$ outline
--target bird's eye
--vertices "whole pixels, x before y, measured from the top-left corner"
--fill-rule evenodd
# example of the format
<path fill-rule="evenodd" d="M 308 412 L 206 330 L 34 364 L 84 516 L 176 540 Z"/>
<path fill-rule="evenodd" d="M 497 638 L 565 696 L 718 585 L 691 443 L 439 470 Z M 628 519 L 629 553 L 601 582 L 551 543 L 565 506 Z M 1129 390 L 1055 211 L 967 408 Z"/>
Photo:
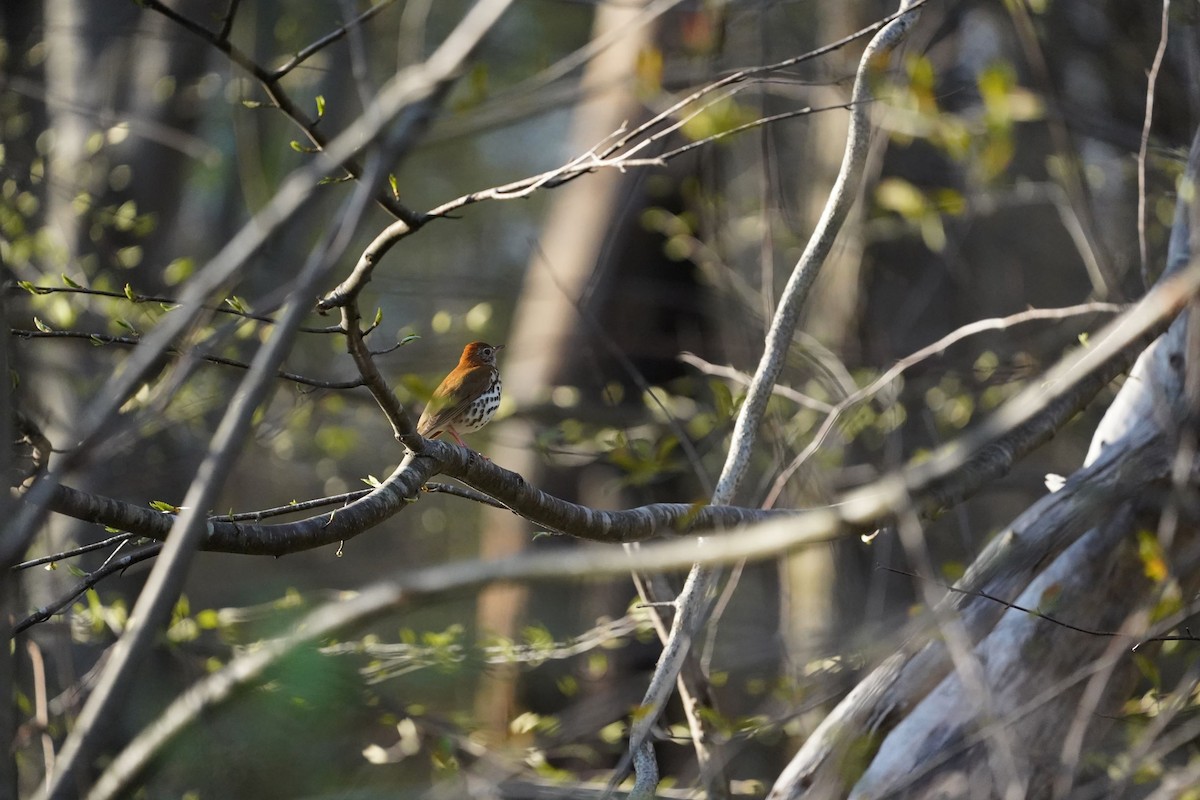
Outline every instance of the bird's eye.
<path fill-rule="evenodd" d="M 488 356 L 492 355 L 492 348 L 488 347 L 489 348 L 484 348 L 482 352 L 484 356 Z"/>

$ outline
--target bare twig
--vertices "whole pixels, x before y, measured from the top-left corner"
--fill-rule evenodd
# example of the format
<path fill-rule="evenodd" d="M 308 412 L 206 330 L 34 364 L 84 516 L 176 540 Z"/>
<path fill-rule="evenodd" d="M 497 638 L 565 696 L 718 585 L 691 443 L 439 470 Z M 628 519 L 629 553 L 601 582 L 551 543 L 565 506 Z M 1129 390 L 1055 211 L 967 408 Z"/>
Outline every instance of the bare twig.
<path fill-rule="evenodd" d="M 20 329 L 13 329 L 9 332 L 15 337 L 23 339 L 71 339 L 84 340 L 99 345 L 116 344 L 130 346 L 138 346 L 143 340 L 138 336 L 122 336 L 73 330 L 51 331 Z M 345 381 L 326 381 L 308 377 L 279 368 L 275 374 L 279 379 L 314 388 L 337 390 L 345 390 L 359 387 L 363 385 L 361 378 Z M 207 353 L 181 350 L 170 346 L 164 352 L 174 356 L 185 356 L 221 366 L 228 366 L 244 370 L 251 368 L 248 362 Z"/>
<path fill-rule="evenodd" d="M 488 27 L 480 14 L 470 14 L 427 62 L 399 73 L 380 89 L 374 112 L 359 117 L 307 163 L 292 173 L 267 205 L 203 268 L 192 277 L 181 294 L 178 312 L 166 316 L 144 339 L 102 392 L 89 405 L 69 440 L 80 443 L 34 484 L 0 544 L 0 562 L 17 560 L 12 554 L 22 552 L 49 499 L 57 490 L 63 474 L 77 465 L 98 444 L 123 403 L 142 382 L 166 349 L 202 313 L 209 296 L 239 271 L 277 229 L 314 198 L 315 190 L 330 172 L 390 129 L 398 114 L 440 92 L 460 69 L 464 53 L 470 52 Z M 502 13 L 511 0 L 497 0 L 481 4 L 490 13 Z"/>
<path fill-rule="evenodd" d="M 823 213 L 783 292 L 765 341 L 763 354 L 736 422 L 727 458 L 711 500 L 714 507 L 730 504 L 746 471 L 762 417 L 791 342 L 799 314 L 811 287 L 857 194 L 870 138 L 866 105 L 870 97 L 869 78 L 877 66 L 876 59 L 884 57 L 900 42 L 919 15 L 911 0 L 902 0 L 899 15 L 883 26 L 866 47 L 859 66 L 851 98 L 850 123 L 844 160 Z M 676 613 L 669 638 L 642 701 L 640 714 L 631 724 L 629 751 L 637 774 L 632 798 L 652 798 L 657 784 L 657 768 L 641 773 L 653 760 L 649 733 L 661 714 L 697 631 L 707 618 L 711 594 L 720 573 L 699 564 L 692 569 L 676 602 Z M 623 766 L 613 774 L 613 784 L 623 778 Z"/>
<path fill-rule="evenodd" d="M 350 242 L 355 227 L 365 212 L 371 189 L 367 181 L 352 195 L 338 220 L 339 224 L 331 228 L 290 285 L 289 295 L 279 323 L 257 354 L 226 411 L 184 499 L 183 511 L 176 517 L 161 554 L 133 608 L 132 613 L 74 727 L 64 743 L 54 775 L 50 778 L 44 796 L 55 800 L 72 795 L 75 778 L 97 743 L 101 721 L 122 701 L 134 678 L 134 668 L 152 645 L 169 616 L 186 576 L 192 558 L 202 541 L 207 527 L 204 510 L 210 507 L 241 450 L 255 411 L 267 396 L 276 370 L 287 354 L 296 335 L 296 329 L 309 309 L 309 298 Z M 376 177 L 382 156 L 376 153 L 368 178 Z"/>
<path fill-rule="evenodd" d="M 4 287 L 7 294 L 18 296 L 25 294 L 39 295 L 62 294 L 77 294 L 125 300 L 136 305 L 146 303 L 154 303 L 172 307 L 180 305 L 180 301 L 175 298 L 141 294 L 131 291 L 120 292 L 77 286 L 46 286 L 31 284 L 9 284 Z M 254 313 L 235 307 L 228 302 L 203 305 L 204 310 L 220 314 L 225 314 L 268 324 L 276 324 L 276 319 L 268 315 Z M 339 334 L 343 331 L 337 326 L 310 327 L 301 325 L 297 330 L 304 333 L 325 334 Z"/>
<path fill-rule="evenodd" d="M 133 565 L 157 556 L 161 551 L 163 546 L 162 542 L 156 542 L 133 551 L 119 558 L 110 559 L 100 567 L 87 574 L 57 599 L 47 605 L 37 608 L 14 626 L 13 633 L 18 634 L 35 625 L 47 620 L 69 607 L 77 598 L 109 576 L 119 573 Z"/>
<path fill-rule="evenodd" d="M 847 410 L 876 395 L 896 380 L 907 370 L 927 359 L 941 354 L 954 344 L 970 336 L 987 331 L 1002 330 L 1027 322 L 1045 320 L 1059 320 L 1090 313 L 1118 313 L 1128 307 L 1123 305 L 1096 302 L 1054 309 L 1031 309 L 1001 318 L 984 319 L 962 326 L 931 344 L 898 361 L 870 384 L 849 395 L 832 408 L 820 427 L 806 446 L 777 477 L 763 505 L 768 508 L 772 507 L 791 477 L 821 446 L 837 422 Z"/>
<path fill-rule="evenodd" d="M 381 0 L 348 22 L 305 47 L 290 59 L 270 73 L 269 77 L 272 82 L 277 82 L 309 58 L 331 44 L 345 37 L 351 29 L 361 26 L 389 6 L 394 4 L 395 0 Z"/>
<path fill-rule="evenodd" d="M 73 548 L 69 550 L 25 561 L 12 566 L 12 570 L 21 570 L 65 560 L 71 558 L 129 540 L 135 536 L 130 533 L 121 533 L 100 541 Z"/>
<path fill-rule="evenodd" d="M 1154 111 L 1156 83 L 1168 43 L 1170 24 L 1170 0 L 1162 0 L 1161 23 L 1159 41 L 1148 75 L 1145 99 L 1145 110 L 1137 157 L 1137 179 L 1138 183 L 1137 198 L 1137 225 L 1141 274 L 1144 286 L 1148 288 L 1153 281 L 1149 273 L 1149 259 L 1146 232 L 1146 202 L 1147 198 L 1146 173 L 1146 160 Z"/>
<path fill-rule="evenodd" d="M 255 78 L 275 106 L 295 123 L 318 152 L 325 152 L 331 142 L 317 128 L 316 120 L 311 119 L 291 98 L 279 83 L 279 79 L 230 42 L 227 38 L 220 38 L 203 26 L 171 8 L 159 0 L 142 0 L 142 6 L 162 15 L 207 42 Z M 376 202 L 398 219 L 415 222 L 417 215 L 400 204 L 390 193 L 382 192 L 376 196 Z M 334 161 L 355 179 L 362 179 L 362 167 L 351 153 Z"/>

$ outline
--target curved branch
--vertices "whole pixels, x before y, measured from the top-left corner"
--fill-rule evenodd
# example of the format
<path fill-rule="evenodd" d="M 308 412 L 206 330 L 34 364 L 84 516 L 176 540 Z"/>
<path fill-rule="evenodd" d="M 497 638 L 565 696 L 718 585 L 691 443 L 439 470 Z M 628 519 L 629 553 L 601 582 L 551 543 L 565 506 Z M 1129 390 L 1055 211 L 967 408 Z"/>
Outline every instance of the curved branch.
<path fill-rule="evenodd" d="M 714 507 L 730 504 L 747 469 L 760 424 L 794 334 L 799 315 L 812 286 L 857 195 L 869 144 L 868 106 L 872 98 L 869 81 L 880 60 L 884 59 L 903 39 L 920 14 L 912 0 L 901 0 L 899 13 L 876 34 L 867 45 L 860 60 L 851 97 L 849 127 L 843 160 L 829 198 L 812 234 L 783 291 L 764 343 L 764 351 L 738 416 L 725 463 L 711 499 Z M 690 648 L 692 638 L 707 619 L 710 597 L 720 574 L 712 568 L 695 565 L 676 601 L 676 611 L 670 634 L 642 702 L 642 714 L 631 723 L 629 742 L 630 759 L 648 768 L 654 760 L 649 736 L 664 708 Z M 641 771 L 635 765 L 636 781 L 631 797 L 651 798 L 658 783 L 657 769 Z M 624 769 L 622 764 L 612 779 L 619 780 Z"/>
<path fill-rule="evenodd" d="M 1138 304 L 1091 337 L 1091 346 L 1067 356 L 1041 379 L 1010 400 L 976 429 L 940 449 L 929 460 L 843 494 L 833 506 L 848 533 L 873 528 L 913 502 L 931 513 L 964 498 L 1008 469 L 1014 461 L 1048 438 L 1112 378 L 1126 369 L 1136 353 L 1163 330 L 1200 286 L 1199 263 L 1164 280 Z M 386 520 L 417 499 L 423 485 L 439 473 L 457 479 L 545 529 L 597 542 L 621 543 L 642 541 L 663 535 L 693 533 L 782 516 L 826 513 L 828 509 L 771 511 L 690 503 L 662 503 L 621 511 L 597 510 L 567 502 L 531 486 L 518 474 L 505 469 L 466 448 L 437 440 L 421 440 L 421 453 L 410 452 L 380 487 L 332 512 L 297 521 L 268 525 L 213 517 L 201 549 L 223 552 L 277 556 L 347 540 Z M 50 500 L 50 510 L 156 539 L 165 538 L 174 517 L 144 507 L 59 486 Z"/>
<path fill-rule="evenodd" d="M 880 29 L 901 16 L 896 13 L 837 41 L 806 53 L 774 64 L 738 71 L 698 89 L 632 130 L 619 130 L 588 152 L 555 169 L 503 185 L 469 193 L 446 202 L 424 213 L 401 218 L 378 233 L 364 251 L 350 276 L 318 302 L 318 311 L 327 311 L 351 302 L 371 278 L 374 268 L 394 245 L 432 220 L 446 217 L 467 206 L 489 200 L 523 199 L 538 189 L 558 187 L 601 168 L 624 169 L 637 166 L 657 166 L 698 146 L 772 122 L 829 109 L 823 108 L 805 108 L 755 121 L 673 150 L 668 154 L 652 158 L 633 158 L 637 153 L 681 126 L 682 120 L 663 125 L 687 108 L 719 90 L 820 57 Z M 914 0 L 902 14 L 921 6 L 926 0 Z M 828 108 L 847 107 L 839 104 Z"/>
<path fill-rule="evenodd" d="M 180 309 L 159 322 L 91 404 L 76 426 L 69 439 L 80 443 L 37 481 L 26 496 L 27 502 L 10 523 L 0 544 L 0 562 L 16 560 L 15 554 L 23 551 L 48 501 L 65 474 L 98 444 L 122 405 L 160 358 L 162 352 L 196 320 L 211 293 L 223 285 L 249 261 L 278 229 L 310 201 L 328 173 L 392 129 L 394 121 L 407 110 L 426 102 L 445 87 L 512 0 L 485 0 L 474 7 L 427 61 L 400 72 L 380 89 L 371 112 L 362 115 L 303 166 L 290 173 L 275 195 L 211 260 L 190 279 L 180 297 Z"/>

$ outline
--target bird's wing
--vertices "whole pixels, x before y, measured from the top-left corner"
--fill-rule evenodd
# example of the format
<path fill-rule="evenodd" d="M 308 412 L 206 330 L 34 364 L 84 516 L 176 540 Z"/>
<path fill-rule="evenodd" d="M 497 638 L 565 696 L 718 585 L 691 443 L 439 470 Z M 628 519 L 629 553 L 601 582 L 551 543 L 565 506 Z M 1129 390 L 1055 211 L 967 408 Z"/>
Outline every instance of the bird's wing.
<path fill-rule="evenodd" d="M 451 422 L 466 411 L 473 399 L 479 396 L 486 388 L 491 378 L 491 367 L 475 367 L 462 373 L 452 373 L 438 386 L 422 414 L 417 426 L 417 433 L 426 437 L 440 432 Z"/>
<path fill-rule="evenodd" d="M 470 397 L 464 396 L 460 399 L 434 396 L 426 407 L 422 414 L 417 426 L 417 432 L 421 435 L 428 438 L 433 434 L 442 432 L 447 424 L 467 410 L 470 403 Z"/>

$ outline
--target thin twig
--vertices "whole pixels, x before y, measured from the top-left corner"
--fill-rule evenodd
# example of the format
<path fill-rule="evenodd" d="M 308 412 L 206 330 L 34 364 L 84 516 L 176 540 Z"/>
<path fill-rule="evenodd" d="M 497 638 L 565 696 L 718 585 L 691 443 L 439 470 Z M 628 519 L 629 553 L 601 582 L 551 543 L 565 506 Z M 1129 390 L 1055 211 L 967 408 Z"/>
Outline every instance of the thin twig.
<path fill-rule="evenodd" d="M 901 0 L 899 13 L 883 24 L 867 45 L 860 60 L 851 97 L 849 128 L 843 161 L 823 212 L 781 295 L 780 302 L 766 336 L 763 354 L 737 418 L 727 457 L 711 501 L 714 506 L 730 505 L 748 466 L 757 436 L 758 428 L 792 340 L 799 315 L 811 288 L 857 195 L 869 144 L 869 125 L 866 106 L 871 96 L 869 82 L 879 62 L 899 44 L 919 16 L 919 3 Z M 712 594 L 720 576 L 718 569 L 697 563 L 691 571 L 677 600 L 677 610 L 668 640 L 640 705 L 640 714 L 631 722 L 628 752 L 610 778 L 610 789 L 622 780 L 629 763 L 634 761 L 635 785 L 631 797 L 640 800 L 654 796 L 658 776 L 650 740 L 652 730 L 662 712 L 689 651 L 694 637 L 707 618 Z"/>
<path fill-rule="evenodd" d="M 1146 173 L 1146 161 L 1154 110 L 1156 83 L 1168 43 L 1170 0 L 1162 0 L 1161 22 L 1159 42 L 1148 74 L 1144 117 L 1137 158 L 1137 177 L 1138 181 L 1137 202 L 1137 225 L 1141 273 L 1145 289 L 1154 282 L 1149 273 L 1149 260 L 1146 230 L 1146 202 L 1147 198 Z"/>
<path fill-rule="evenodd" d="M 137 563 L 154 557 L 162 550 L 163 543 L 155 542 L 117 559 L 110 560 L 101 567 L 89 573 L 59 598 L 48 605 L 38 608 L 16 624 L 13 629 L 13 635 L 18 634 L 35 625 L 45 621 L 67 608 L 80 596 L 110 575 L 118 573 Z"/>
<path fill-rule="evenodd" d="M 1095 302 L 1060 308 L 1044 309 L 1030 309 L 1006 317 L 984 319 L 962 326 L 931 344 L 898 361 L 870 384 L 854 392 L 835 405 L 807 445 L 777 477 L 764 503 L 765 508 L 772 508 L 792 475 L 818 450 L 843 414 L 849 409 L 878 394 L 909 369 L 927 359 L 941 354 L 954 344 L 970 336 L 989 331 L 1002 330 L 1031 321 L 1058 320 L 1089 313 L 1119 313 L 1128 307 L 1120 304 Z"/>
<path fill-rule="evenodd" d="M 390 5 L 394 4 L 395 0 L 381 0 L 353 19 L 305 47 L 285 63 L 271 72 L 269 76 L 272 81 L 278 81 L 313 55 L 333 43 L 345 37 L 351 29 L 362 25 Z"/>
<path fill-rule="evenodd" d="M 143 7 L 162 15 L 209 43 L 233 62 L 254 77 L 263 89 L 273 105 L 295 123 L 318 152 L 323 152 L 329 147 L 329 140 L 318 130 L 316 121 L 309 117 L 291 98 L 271 73 L 226 39 L 221 39 L 202 25 L 169 7 L 160 0 L 140 0 Z M 402 205 L 387 190 L 377 193 L 375 199 L 378 204 L 398 219 L 408 221 L 411 225 L 417 222 L 416 214 Z M 362 166 L 351 154 L 338 160 L 341 168 L 355 179 L 362 179 Z"/>
<path fill-rule="evenodd" d="M 69 550 L 25 561 L 13 566 L 12 570 L 22 570 L 50 563 L 54 563 L 71 558 L 116 544 L 122 543 L 136 536 L 128 532 L 115 535 L 100 541 L 76 547 Z"/>
<path fill-rule="evenodd" d="M 123 336 L 67 330 L 62 331 L 48 330 L 11 329 L 10 334 L 23 339 L 70 339 L 85 340 L 98 345 L 116 344 L 136 347 L 142 343 L 141 336 Z M 315 388 L 335 390 L 345 390 L 359 387 L 363 385 L 361 378 L 345 381 L 323 381 L 280 369 L 276 373 L 276 377 L 294 383 Z M 217 355 L 181 350 L 170 346 L 165 352 L 176 357 L 185 356 L 221 366 L 227 366 L 245 370 L 251 368 L 248 362 Z"/>
<path fill-rule="evenodd" d="M 230 35 L 238 9 L 239 4 L 239 0 L 229 0 L 225 14 L 223 15 L 221 27 L 216 36 L 217 41 L 227 41 Z"/>
<path fill-rule="evenodd" d="M 32 284 L 20 284 L 6 283 L 4 287 L 7 294 L 17 296 L 28 293 L 35 295 L 64 294 L 78 294 L 126 300 L 136 305 L 146 303 L 156 303 L 176 308 L 180 301 L 176 298 L 139 294 L 131 291 L 125 292 L 110 291 L 77 286 L 44 286 Z M 268 324 L 276 324 L 276 319 L 268 315 L 257 314 L 233 307 L 227 302 L 202 306 L 204 310 L 216 313 L 231 315 Z M 301 326 L 298 332 L 320 334 L 338 334 L 343 333 L 338 326 L 311 327 Z"/>

